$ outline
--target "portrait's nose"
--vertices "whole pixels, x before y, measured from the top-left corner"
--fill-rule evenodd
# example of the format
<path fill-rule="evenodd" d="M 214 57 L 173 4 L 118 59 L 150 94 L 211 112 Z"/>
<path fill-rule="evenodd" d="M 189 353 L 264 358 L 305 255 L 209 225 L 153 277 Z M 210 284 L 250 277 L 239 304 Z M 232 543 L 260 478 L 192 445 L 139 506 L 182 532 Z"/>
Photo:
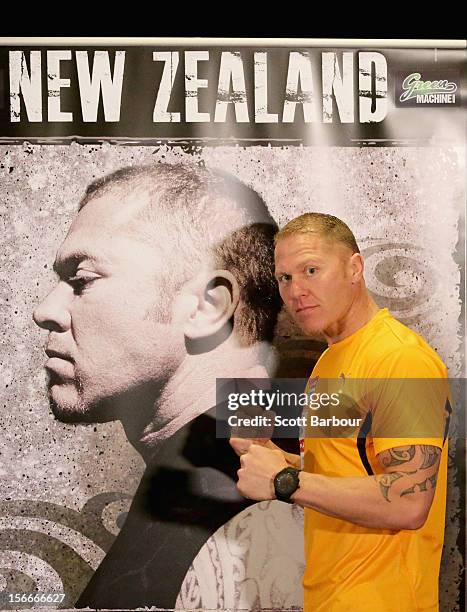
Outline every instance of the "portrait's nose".
<path fill-rule="evenodd" d="M 59 283 L 45 298 L 36 308 L 33 313 L 33 319 L 38 326 L 49 331 L 63 332 L 68 330 L 71 324 L 71 316 L 69 310 L 70 297 L 73 293 L 73 289 L 65 283 Z"/>

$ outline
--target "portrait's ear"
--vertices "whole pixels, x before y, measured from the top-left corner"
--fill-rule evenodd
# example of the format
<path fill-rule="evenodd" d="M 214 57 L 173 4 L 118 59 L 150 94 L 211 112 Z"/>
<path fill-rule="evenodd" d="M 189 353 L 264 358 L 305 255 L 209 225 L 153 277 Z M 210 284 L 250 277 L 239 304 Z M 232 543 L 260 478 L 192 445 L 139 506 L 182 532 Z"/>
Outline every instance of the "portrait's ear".
<path fill-rule="evenodd" d="M 238 305 L 239 299 L 239 288 L 238 283 L 233 274 L 226 270 L 216 270 L 201 273 L 185 284 L 175 300 L 174 316 L 173 320 L 181 325 L 184 334 L 188 339 L 195 340 L 212 336 L 221 330 L 231 319 Z"/>

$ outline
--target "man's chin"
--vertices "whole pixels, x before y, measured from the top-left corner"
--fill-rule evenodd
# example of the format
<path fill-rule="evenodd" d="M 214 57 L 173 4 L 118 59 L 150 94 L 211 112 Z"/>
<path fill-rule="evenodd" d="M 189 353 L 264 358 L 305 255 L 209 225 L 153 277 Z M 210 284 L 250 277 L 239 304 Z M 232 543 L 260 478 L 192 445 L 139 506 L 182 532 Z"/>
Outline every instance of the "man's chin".
<path fill-rule="evenodd" d="M 324 321 L 319 319 L 323 319 L 313 311 L 304 311 L 299 315 L 293 311 L 288 311 L 290 317 L 305 336 L 313 340 L 325 342 L 324 330 L 326 326 Z"/>
<path fill-rule="evenodd" d="M 49 403 L 54 417 L 61 422 L 66 423 L 93 423 L 110 421 L 115 419 L 115 416 L 112 417 L 109 410 L 105 410 L 102 402 L 98 403 L 94 403 L 86 402 L 75 389 L 63 388 L 59 385 L 54 385 L 49 390 Z"/>
<path fill-rule="evenodd" d="M 313 324 L 309 323 L 305 325 L 300 325 L 301 328 L 304 334 L 309 338 L 316 341 L 325 342 L 325 337 L 323 327 L 317 324 Z"/>

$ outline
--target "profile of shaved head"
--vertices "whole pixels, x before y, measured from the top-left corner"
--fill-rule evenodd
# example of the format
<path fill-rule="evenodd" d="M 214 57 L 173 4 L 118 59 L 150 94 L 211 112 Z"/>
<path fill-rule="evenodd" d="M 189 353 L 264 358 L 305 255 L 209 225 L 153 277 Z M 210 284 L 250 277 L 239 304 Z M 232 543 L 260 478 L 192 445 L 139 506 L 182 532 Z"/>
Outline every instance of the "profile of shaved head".
<path fill-rule="evenodd" d="M 50 331 L 46 349 L 51 358 L 46 366 L 50 373 L 49 395 L 54 413 L 61 421 L 102 421 L 122 413 L 135 424 L 136 416 L 131 406 L 138 403 L 138 428 L 145 429 L 150 421 L 155 429 L 168 423 L 180 411 L 173 399 L 172 388 L 182 389 L 181 381 L 196 374 L 198 384 L 205 387 L 251 361 L 268 362 L 268 344 L 272 339 L 281 302 L 274 275 L 274 237 L 277 227 L 259 195 L 232 176 L 193 164 L 160 164 L 124 168 L 91 183 L 79 205 L 79 211 L 58 251 L 54 266 L 59 278 L 58 284 L 36 309 L 34 315 L 36 324 Z M 252 349 L 248 355 L 239 349 Z"/>
<path fill-rule="evenodd" d="M 115 195 L 115 203 L 124 202 L 129 194 L 140 201 L 140 205 L 127 225 L 127 230 L 142 240 L 155 244 L 168 265 L 163 273 L 166 299 L 160 306 L 161 316 L 168 312 L 167 307 L 175 292 L 209 260 L 211 266 L 228 269 L 235 277 L 240 287 L 240 299 L 234 322 L 234 330 L 246 345 L 257 341 L 272 340 L 278 312 L 281 304 L 274 275 L 274 236 L 278 228 L 259 194 L 231 175 L 196 164 L 175 164 L 159 163 L 154 165 L 123 168 L 90 184 L 79 206 L 80 210 L 94 200 L 110 192 Z"/>

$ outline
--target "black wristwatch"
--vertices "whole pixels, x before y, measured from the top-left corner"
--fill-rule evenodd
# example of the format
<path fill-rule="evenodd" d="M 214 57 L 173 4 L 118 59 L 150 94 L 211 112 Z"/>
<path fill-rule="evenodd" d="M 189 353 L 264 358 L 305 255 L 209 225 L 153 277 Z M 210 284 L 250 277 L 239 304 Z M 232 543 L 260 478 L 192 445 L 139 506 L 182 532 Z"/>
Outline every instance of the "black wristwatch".
<path fill-rule="evenodd" d="M 299 487 L 299 476 L 300 470 L 292 467 L 287 467 L 278 472 L 274 478 L 274 486 L 276 498 L 281 501 L 292 503 L 290 497 Z"/>

